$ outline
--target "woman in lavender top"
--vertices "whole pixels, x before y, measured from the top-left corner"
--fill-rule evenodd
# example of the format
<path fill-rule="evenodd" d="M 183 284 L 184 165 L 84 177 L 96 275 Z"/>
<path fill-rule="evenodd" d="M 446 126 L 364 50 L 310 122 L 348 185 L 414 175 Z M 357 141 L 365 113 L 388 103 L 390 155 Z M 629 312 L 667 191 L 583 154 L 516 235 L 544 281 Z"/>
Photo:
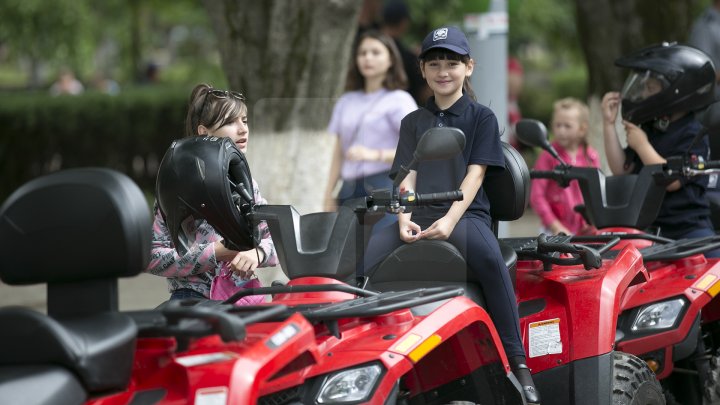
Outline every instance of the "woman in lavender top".
<path fill-rule="evenodd" d="M 273 243 L 266 223 L 262 222 L 259 226 L 261 241 L 258 248 L 240 252 L 227 249 L 222 243 L 222 237 L 204 220 L 189 219 L 181 226 L 192 246 L 184 255 L 180 256 L 176 250 L 164 219 L 156 202 L 154 209 L 152 256 L 146 272 L 167 278 L 171 299 L 194 298 L 209 298 L 212 279 L 224 269 L 232 271 L 236 285 L 240 286 L 252 276 L 256 268 L 277 265 L 278 261 Z M 186 118 L 186 136 L 208 135 L 231 138 L 239 150 L 245 153 L 248 145 L 249 133 L 247 118 L 247 107 L 244 102 L 244 98 L 240 93 L 215 89 L 205 84 L 200 84 L 193 89 Z M 267 204 L 266 200 L 261 196 L 256 182 L 253 180 L 254 197 L 256 204 Z"/>
<path fill-rule="evenodd" d="M 417 109 L 417 105 L 410 94 L 403 90 L 407 87 L 407 79 L 398 49 L 391 38 L 376 31 L 367 31 L 358 37 L 353 51 L 354 61 L 351 65 L 346 85 L 348 91 L 342 95 L 335 105 L 327 131 L 338 136 L 331 165 L 325 199 L 325 210 L 332 211 L 348 199 L 365 196 L 374 189 L 391 187 L 389 170 L 393 161 L 399 137 L 400 122 L 405 115 Z M 344 183 L 336 197 L 333 193 L 340 179 Z"/>

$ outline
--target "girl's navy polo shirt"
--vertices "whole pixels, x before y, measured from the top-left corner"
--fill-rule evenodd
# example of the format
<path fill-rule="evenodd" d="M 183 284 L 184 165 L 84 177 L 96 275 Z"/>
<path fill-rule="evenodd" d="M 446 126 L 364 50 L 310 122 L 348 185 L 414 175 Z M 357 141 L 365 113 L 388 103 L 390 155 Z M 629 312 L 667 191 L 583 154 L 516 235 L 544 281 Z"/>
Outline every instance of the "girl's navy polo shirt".
<path fill-rule="evenodd" d="M 707 177 L 699 176 L 691 179 L 681 178 L 682 186 L 679 190 L 666 193 L 658 215 L 654 225 L 660 227 L 660 231 L 663 236 L 671 238 L 678 238 L 695 229 L 711 227 L 709 217 L 709 203 L 706 196 Z M 646 132 L 649 141 L 658 154 L 666 158 L 673 156 L 681 156 L 685 154 L 696 135 L 702 130 L 702 126 L 695 118 L 693 114 L 689 114 L 669 124 L 667 131 L 661 131 L 650 125 L 645 125 L 641 128 Z M 707 137 L 705 137 L 693 146 L 690 153 L 708 159 L 709 149 Z M 633 172 L 638 173 L 644 164 L 635 154 Z M 627 154 L 630 148 L 625 148 Z"/>
<path fill-rule="evenodd" d="M 406 165 L 411 161 L 418 142 L 425 131 L 433 127 L 454 127 L 463 131 L 466 137 L 466 145 L 462 153 L 452 159 L 420 162 L 412 169 L 417 171 L 416 193 L 443 192 L 457 190 L 466 176 L 468 164 L 488 165 L 488 170 L 504 170 L 504 161 L 497 119 L 494 112 L 464 95 L 446 110 L 439 110 L 432 96 L 424 107 L 409 114 L 401 121 L 400 137 L 394 162 L 391 171 L 392 175 L 398 172 L 401 164 Z M 489 201 L 482 186 L 463 216 L 476 216 L 490 224 Z M 453 202 L 446 202 L 424 207 L 413 208 L 413 217 L 427 218 L 431 220 L 439 219 L 447 213 Z"/>

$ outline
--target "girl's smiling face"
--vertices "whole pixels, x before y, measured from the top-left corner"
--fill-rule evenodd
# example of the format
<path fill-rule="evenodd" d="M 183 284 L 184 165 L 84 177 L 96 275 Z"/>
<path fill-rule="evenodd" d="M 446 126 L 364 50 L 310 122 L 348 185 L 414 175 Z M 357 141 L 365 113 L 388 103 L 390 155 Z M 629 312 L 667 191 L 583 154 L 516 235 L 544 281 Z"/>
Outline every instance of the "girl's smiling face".
<path fill-rule="evenodd" d="M 421 64 L 421 71 L 429 86 L 437 98 L 445 97 L 450 98 L 462 96 L 463 85 L 466 77 L 469 77 L 472 73 L 474 65 L 473 60 L 470 58 L 466 64 L 459 60 L 441 58 L 424 61 Z"/>

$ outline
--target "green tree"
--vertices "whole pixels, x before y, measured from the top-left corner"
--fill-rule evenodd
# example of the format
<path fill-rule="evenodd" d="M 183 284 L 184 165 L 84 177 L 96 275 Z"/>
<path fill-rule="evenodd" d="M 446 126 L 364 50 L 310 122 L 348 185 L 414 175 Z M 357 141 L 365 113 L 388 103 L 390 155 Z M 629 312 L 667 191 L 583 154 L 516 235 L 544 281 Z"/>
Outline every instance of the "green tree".
<path fill-rule="evenodd" d="M 91 47 L 86 22 L 89 18 L 90 12 L 86 1 L 68 0 L 56 0 L 51 3 L 41 0 L 4 0 L 0 20 L 0 39 L 8 45 L 18 58 L 25 58 L 30 64 L 28 82 L 30 87 L 37 87 L 41 86 L 40 68 L 44 61 L 53 60 L 60 64 L 66 64 L 76 70 L 80 68 L 83 61 L 88 59 Z"/>

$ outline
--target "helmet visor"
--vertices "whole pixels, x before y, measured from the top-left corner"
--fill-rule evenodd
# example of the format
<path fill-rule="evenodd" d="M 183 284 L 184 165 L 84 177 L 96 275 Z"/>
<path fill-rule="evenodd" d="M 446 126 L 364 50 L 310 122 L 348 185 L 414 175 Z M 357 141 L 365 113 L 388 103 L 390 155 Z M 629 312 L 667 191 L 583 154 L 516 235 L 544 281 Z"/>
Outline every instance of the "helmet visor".
<path fill-rule="evenodd" d="M 621 92 L 621 99 L 635 103 L 640 103 L 653 96 L 662 92 L 666 89 L 670 87 L 669 81 L 661 74 L 647 70 L 645 71 L 635 71 L 631 73 L 625 82 Z"/>

